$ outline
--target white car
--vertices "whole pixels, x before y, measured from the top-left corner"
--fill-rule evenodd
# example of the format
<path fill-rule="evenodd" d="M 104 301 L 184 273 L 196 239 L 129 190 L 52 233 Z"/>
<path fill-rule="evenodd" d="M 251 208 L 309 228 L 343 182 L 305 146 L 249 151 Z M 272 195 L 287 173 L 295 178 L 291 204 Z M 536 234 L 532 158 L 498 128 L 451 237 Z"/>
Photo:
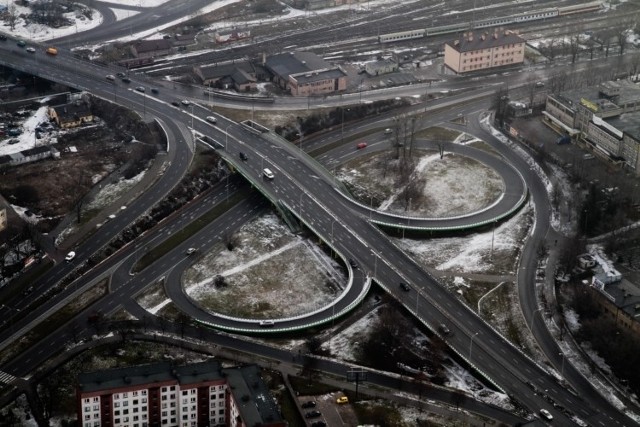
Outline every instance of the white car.
<path fill-rule="evenodd" d="M 274 173 L 268 168 L 264 168 L 263 171 L 263 176 L 270 180 L 274 178 Z"/>
<path fill-rule="evenodd" d="M 553 417 L 548 410 L 544 409 L 540 409 L 539 414 L 547 420 L 549 421 L 553 420 Z"/>
<path fill-rule="evenodd" d="M 213 116 L 208 116 L 207 115 L 206 120 L 209 122 L 213 124 L 216 124 L 217 123 L 217 119 Z"/>
<path fill-rule="evenodd" d="M 190 255 L 196 252 L 197 250 L 198 249 L 191 247 L 193 248 L 188 248 L 186 252 L 187 255 Z"/>
<path fill-rule="evenodd" d="M 65 260 L 66 262 L 70 262 L 75 258 L 76 254 L 74 251 L 71 251 L 66 255 Z"/>
<path fill-rule="evenodd" d="M 181 101 L 182 105 L 187 106 L 191 105 L 190 104 L 190 101 L 186 100 L 183 100 Z"/>
<path fill-rule="evenodd" d="M 31 53 L 35 53 L 35 48 L 31 47 L 27 47 L 26 50 L 27 52 Z"/>

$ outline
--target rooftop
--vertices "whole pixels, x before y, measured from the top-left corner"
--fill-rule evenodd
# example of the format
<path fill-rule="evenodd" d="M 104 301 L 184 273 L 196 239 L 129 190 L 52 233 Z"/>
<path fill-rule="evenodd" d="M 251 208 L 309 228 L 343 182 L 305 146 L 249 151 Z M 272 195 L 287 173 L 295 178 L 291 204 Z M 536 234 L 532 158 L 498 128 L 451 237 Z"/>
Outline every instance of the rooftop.
<path fill-rule="evenodd" d="M 466 52 L 492 48 L 512 44 L 525 43 L 524 39 L 515 33 L 509 30 L 501 32 L 496 29 L 494 32 L 489 31 L 481 33 L 466 32 L 462 34 L 456 39 L 445 44 L 460 52 Z"/>
<path fill-rule="evenodd" d="M 288 52 L 269 56 L 266 60 L 266 66 L 272 70 L 273 72 L 282 77 L 288 77 L 289 75 L 308 72 L 315 70 L 322 70 L 330 68 L 324 59 L 311 52 Z"/>

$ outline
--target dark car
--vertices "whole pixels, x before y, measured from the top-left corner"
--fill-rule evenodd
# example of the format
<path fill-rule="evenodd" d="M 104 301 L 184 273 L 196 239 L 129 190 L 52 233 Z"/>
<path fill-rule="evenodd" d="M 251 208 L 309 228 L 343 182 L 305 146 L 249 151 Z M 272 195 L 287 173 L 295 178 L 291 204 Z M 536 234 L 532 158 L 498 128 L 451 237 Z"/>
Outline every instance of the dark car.
<path fill-rule="evenodd" d="M 180 105 L 181 104 L 177 101 L 172 101 L 171 104 L 172 105 L 176 107 L 179 107 Z"/>
<path fill-rule="evenodd" d="M 118 78 L 122 78 L 126 76 L 126 74 L 122 72 L 118 72 L 117 74 L 116 72 L 116 75 Z"/>
<path fill-rule="evenodd" d="M 326 427 L 327 425 L 325 421 L 320 420 L 320 421 L 313 422 L 311 425 L 311 427 Z"/>
<path fill-rule="evenodd" d="M 239 152 L 239 156 L 242 161 L 246 161 L 248 160 L 248 156 L 243 152 Z"/>
<path fill-rule="evenodd" d="M 120 80 L 124 83 L 130 83 L 131 81 L 128 77 L 124 77 Z"/>
<path fill-rule="evenodd" d="M 439 329 L 442 334 L 442 335 L 447 336 L 451 335 L 451 331 L 444 323 L 439 325 Z"/>
<path fill-rule="evenodd" d="M 410 287 L 410 286 L 403 282 L 399 282 L 401 283 L 399 284 L 402 290 L 406 292 L 409 292 L 411 288 Z"/>
<path fill-rule="evenodd" d="M 314 401 L 308 401 L 306 402 L 305 402 L 300 406 L 305 409 L 311 408 L 314 408 L 316 406 L 316 402 Z"/>
<path fill-rule="evenodd" d="M 5 41 L 7 40 L 7 36 L 3 34 L 0 34 L 0 41 Z"/>
<path fill-rule="evenodd" d="M 160 91 L 156 88 L 152 88 L 151 91 L 153 94 L 158 94 L 159 92 Z"/>
<path fill-rule="evenodd" d="M 316 418 L 321 416 L 321 412 L 316 410 L 315 411 L 311 411 L 306 413 L 305 416 L 305 418 Z"/>
<path fill-rule="evenodd" d="M 358 266 L 355 260 L 351 258 L 350 257 L 349 262 L 350 266 L 355 269 L 359 267 Z"/>

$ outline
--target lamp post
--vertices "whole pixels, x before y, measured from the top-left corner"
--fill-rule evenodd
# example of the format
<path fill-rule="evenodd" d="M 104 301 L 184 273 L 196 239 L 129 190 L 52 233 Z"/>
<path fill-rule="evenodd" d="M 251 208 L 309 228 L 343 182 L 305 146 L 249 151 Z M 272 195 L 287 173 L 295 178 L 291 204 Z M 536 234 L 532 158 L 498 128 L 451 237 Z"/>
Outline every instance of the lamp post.
<path fill-rule="evenodd" d="M 476 332 L 476 333 L 472 335 L 470 341 L 469 358 L 471 361 L 472 351 L 473 340 L 479 333 L 480 332 Z"/>
<path fill-rule="evenodd" d="M 191 104 L 191 126 L 193 132 L 194 126 L 194 106 L 195 105 Z"/>

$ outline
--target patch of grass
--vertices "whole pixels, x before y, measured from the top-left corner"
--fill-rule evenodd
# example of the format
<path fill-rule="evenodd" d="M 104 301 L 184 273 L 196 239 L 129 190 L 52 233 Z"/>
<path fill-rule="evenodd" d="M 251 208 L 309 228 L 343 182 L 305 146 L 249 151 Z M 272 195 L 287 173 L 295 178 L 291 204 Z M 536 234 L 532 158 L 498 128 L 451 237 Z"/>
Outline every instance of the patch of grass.
<path fill-rule="evenodd" d="M 510 342 L 516 346 L 522 348 L 524 343 L 523 342 L 520 329 L 516 323 L 511 315 L 509 315 L 505 322 L 506 324 L 506 335 Z"/>
<path fill-rule="evenodd" d="M 191 223 L 180 231 L 176 233 L 148 252 L 133 266 L 132 271 L 136 273 L 140 272 L 174 248 L 192 236 L 235 205 L 246 198 L 246 194 L 241 192 L 236 192 L 233 196 L 216 206 Z"/>
<path fill-rule="evenodd" d="M 338 391 L 336 387 L 325 384 L 320 383 L 308 378 L 304 377 L 299 377 L 291 376 L 289 379 L 293 389 L 301 395 L 318 395 L 330 393 Z"/>
<path fill-rule="evenodd" d="M 369 425 L 396 426 L 404 426 L 401 414 L 397 407 L 378 401 L 373 402 L 355 403 L 352 407 L 358 419 L 359 424 Z"/>
<path fill-rule="evenodd" d="M 461 133 L 458 131 L 440 127 L 431 127 L 420 131 L 415 134 L 416 138 L 422 138 L 430 140 L 451 141 L 455 140 Z"/>
<path fill-rule="evenodd" d="M 467 305 L 471 307 L 475 311 L 477 310 L 478 304 L 479 299 L 485 295 L 486 293 L 497 285 L 497 283 L 491 282 L 492 283 L 484 282 L 469 282 L 470 286 L 469 288 L 464 288 L 463 296 L 467 302 Z M 480 311 L 491 311 L 486 306 L 482 306 Z M 485 304 L 488 305 L 489 302 L 485 300 Z"/>

